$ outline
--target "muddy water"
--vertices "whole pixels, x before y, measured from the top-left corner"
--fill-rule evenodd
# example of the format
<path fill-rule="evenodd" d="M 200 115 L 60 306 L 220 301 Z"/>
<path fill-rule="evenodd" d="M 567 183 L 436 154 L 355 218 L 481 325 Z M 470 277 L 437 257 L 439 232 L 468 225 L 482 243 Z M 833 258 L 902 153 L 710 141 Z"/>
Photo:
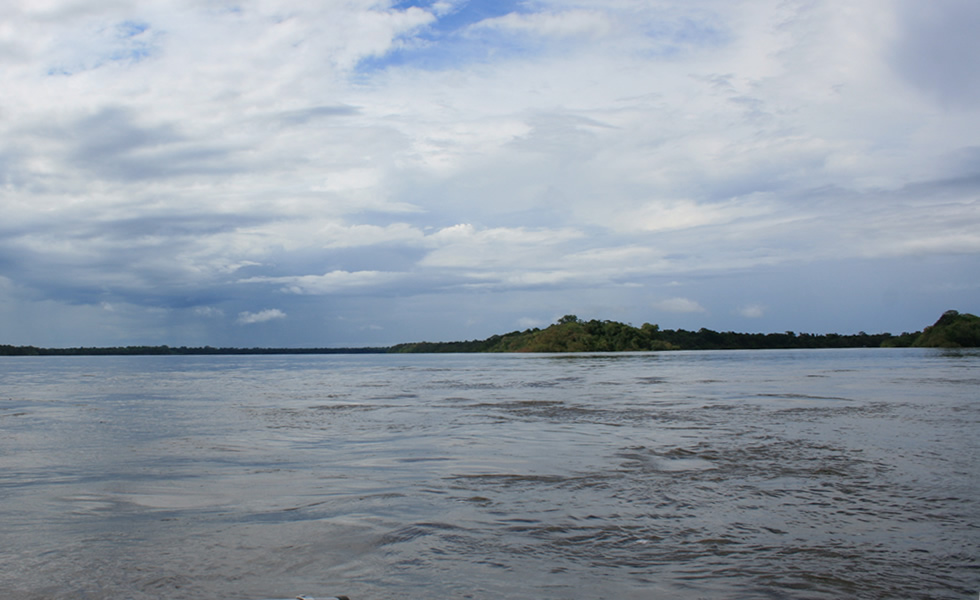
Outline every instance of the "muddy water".
<path fill-rule="evenodd" d="M 602 355 L 499 355 L 6 358 L 0 361 L 0 598 L 252 599 L 348 594 L 353 600 L 395 598 L 808 598 L 972 598 L 980 589 L 980 352 L 879 349 L 867 350 L 708 352 Z"/>

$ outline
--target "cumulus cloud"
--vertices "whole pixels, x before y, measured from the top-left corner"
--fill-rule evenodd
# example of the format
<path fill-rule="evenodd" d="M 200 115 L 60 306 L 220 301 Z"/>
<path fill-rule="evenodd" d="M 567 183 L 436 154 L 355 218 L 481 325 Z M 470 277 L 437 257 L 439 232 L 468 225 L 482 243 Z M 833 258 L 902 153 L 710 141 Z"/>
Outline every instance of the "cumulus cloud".
<path fill-rule="evenodd" d="M 206 306 L 202 306 L 194 308 L 194 313 L 199 316 L 207 318 L 219 318 L 224 316 L 224 312 L 220 309 L 214 307 Z"/>
<path fill-rule="evenodd" d="M 268 309 L 253 313 L 247 311 L 239 313 L 237 321 L 240 324 L 253 324 L 286 318 L 286 314 L 282 311 L 278 309 Z"/>
<path fill-rule="evenodd" d="M 561 36 L 581 35 L 598 36 L 608 35 L 613 28 L 613 24 L 610 20 L 608 14 L 600 11 L 570 10 L 561 12 L 529 14 L 511 13 L 504 16 L 481 21 L 472 27 L 477 30 L 486 29 L 516 32 L 532 35 Z"/>
<path fill-rule="evenodd" d="M 544 267 L 554 267 L 561 248 L 565 243 L 582 237 L 582 233 L 574 230 L 507 228 L 476 229 L 472 224 L 459 224 L 436 231 L 426 238 L 427 245 L 434 247 L 419 264 L 423 266 L 477 270 L 483 269 L 510 268 L 520 265 L 536 270 Z"/>
<path fill-rule="evenodd" d="M 310 294 L 319 295 L 337 293 L 352 289 L 374 286 L 392 281 L 401 277 L 399 274 L 374 271 L 364 271 L 352 272 L 338 270 L 319 275 L 284 276 L 280 277 L 256 277 L 242 280 L 241 283 L 270 283 L 282 286 L 281 291 L 294 294 Z"/>
<path fill-rule="evenodd" d="M 0 302 L 11 315 L 48 302 L 64 315 L 99 314 L 93 337 L 126 330 L 239 341 L 234 321 L 283 317 L 333 336 L 319 315 L 324 301 L 346 324 L 347 342 L 375 322 L 396 342 L 413 331 L 405 323 L 466 326 L 478 302 L 484 327 L 582 310 L 564 306 L 579 298 L 596 316 L 644 322 L 651 309 L 725 329 L 724 318 L 753 317 L 763 327 L 774 319 L 740 283 L 778 270 L 801 287 L 815 267 L 863 273 L 853 265 L 882 261 L 862 312 L 870 321 L 884 314 L 874 303 L 896 288 L 911 294 L 906 306 L 962 307 L 966 293 L 949 291 L 980 263 L 980 169 L 975 132 L 980 128 L 975 72 L 975 31 L 980 8 L 968 0 L 870 0 L 841 9 L 836 2 L 652 2 L 444 0 L 426 3 L 270 0 L 225 10 L 214 4 L 173 2 L 44 3 L 12 0 L 0 6 L 0 262 L 4 266 Z M 651 306 L 649 298 L 669 283 L 704 302 L 733 297 L 728 309 L 708 312 L 698 302 L 679 296 Z M 909 290 L 907 270 L 923 261 L 944 266 L 928 271 L 931 283 Z M 771 306 L 794 306 L 800 320 L 825 311 L 823 306 L 772 298 Z M 921 328 L 910 307 L 905 324 L 862 324 L 865 330 Z M 859 289 L 866 280 L 844 279 L 839 286 Z"/>
<path fill-rule="evenodd" d="M 338 223 L 332 222 L 324 225 L 319 229 L 319 234 L 323 242 L 324 247 L 333 248 L 380 245 L 397 243 L 410 244 L 423 241 L 424 233 L 417 228 L 405 223 L 398 223 L 382 226 L 364 224 L 356 225 L 345 225 Z"/>
<path fill-rule="evenodd" d="M 763 305 L 755 304 L 751 304 L 740 307 L 736 312 L 743 317 L 756 319 L 764 316 L 766 309 Z"/>
<path fill-rule="evenodd" d="M 687 298 L 679 297 L 675 297 L 659 301 L 653 304 L 654 309 L 676 313 L 702 313 L 707 311 L 698 302 Z"/>

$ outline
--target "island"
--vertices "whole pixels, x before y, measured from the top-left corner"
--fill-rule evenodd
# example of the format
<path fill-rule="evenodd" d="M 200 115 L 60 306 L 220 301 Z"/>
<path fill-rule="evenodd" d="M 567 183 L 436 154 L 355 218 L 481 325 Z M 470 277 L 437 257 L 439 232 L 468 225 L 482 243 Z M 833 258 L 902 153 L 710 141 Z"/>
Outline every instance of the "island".
<path fill-rule="evenodd" d="M 613 321 L 583 320 L 574 315 L 567 315 L 545 329 L 530 329 L 492 336 L 483 340 L 451 342 L 420 342 L 396 345 L 390 348 L 391 352 L 599 352 L 690 350 L 827 348 L 886 347 L 980 347 L 980 317 L 949 310 L 933 325 L 920 332 L 893 335 L 889 333 L 821 334 L 787 332 L 779 333 L 751 333 L 719 332 L 704 328 L 695 331 L 662 329 L 657 325 L 646 323 L 639 327 Z"/>

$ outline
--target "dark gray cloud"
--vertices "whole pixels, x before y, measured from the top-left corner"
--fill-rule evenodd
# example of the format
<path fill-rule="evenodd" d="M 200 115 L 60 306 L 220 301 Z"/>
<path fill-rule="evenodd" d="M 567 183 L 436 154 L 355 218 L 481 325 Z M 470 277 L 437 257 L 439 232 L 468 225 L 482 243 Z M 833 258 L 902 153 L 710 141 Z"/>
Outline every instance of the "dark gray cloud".
<path fill-rule="evenodd" d="M 194 306 L 211 302 L 228 292 L 217 292 L 233 280 L 232 275 L 219 270 L 205 271 L 192 259 L 211 236 L 232 233 L 243 227 L 253 226 L 263 221 L 254 217 L 209 213 L 187 216 L 171 215 L 143 216 L 114 220 L 92 219 L 81 210 L 66 212 L 49 221 L 2 229 L 0 233 L 0 263 L 3 267 L 3 275 L 17 281 L 26 289 L 40 297 L 71 303 L 126 302 L 143 306 Z"/>
<path fill-rule="evenodd" d="M 118 107 L 107 107 L 94 114 L 81 117 L 59 130 L 52 131 L 50 135 L 67 141 L 67 162 L 100 177 L 125 181 L 198 174 L 221 174 L 239 170 L 243 167 L 232 162 L 234 152 L 213 142 L 194 139 L 180 133 L 174 124 L 141 125 L 134 110 Z"/>
<path fill-rule="evenodd" d="M 893 51 L 893 63 L 897 71 L 911 83 L 951 107 L 973 109 L 980 105 L 980 37 L 980 4 L 972 0 L 934 0 L 927 2 L 907 0 L 899 3 L 900 36 Z"/>
<path fill-rule="evenodd" d="M 352 116 L 360 114 L 361 111 L 357 107 L 340 105 L 342 106 L 321 106 L 292 110 L 284 111 L 277 114 L 277 118 L 283 122 L 290 125 L 302 125 L 314 120 L 328 118 Z"/>

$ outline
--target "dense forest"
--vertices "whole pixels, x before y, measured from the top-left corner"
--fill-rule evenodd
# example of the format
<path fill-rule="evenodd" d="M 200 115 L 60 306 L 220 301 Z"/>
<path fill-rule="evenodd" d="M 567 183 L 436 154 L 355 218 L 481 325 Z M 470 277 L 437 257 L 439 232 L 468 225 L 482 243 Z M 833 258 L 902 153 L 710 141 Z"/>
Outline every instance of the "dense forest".
<path fill-rule="evenodd" d="M 387 347 L 355 348 L 237 348 L 142 346 L 95 348 L 68 348 L 54 349 L 23 346 L 0 345 L 0 355 L 68 356 L 73 355 L 203 355 L 404 353 L 493 352 L 600 352 L 690 350 L 890 347 L 980 347 L 980 317 L 951 310 L 944 313 L 936 323 L 919 332 L 893 335 L 889 333 L 821 334 L 787 332 L 779 333 L 751 333 L 719 332 L 704 328 L 695 331 L 662 329 L 657 325 L 646 323 L 639 327 L 614 321 L 582 320 L 574 315 L 567 315 L 545 329 L 535 328 L 492 336 L 483 340 L 447 342 L 416 342 Z"/>
<path fill-rule="evenodd" d="M 945 312 L 935 324 L 926 328 L 912 340 L 910 345 L 918 347 L 944 347 L 948 348 L 965 347 L 980 347 L 980 317 L 970 314 L 961 314 L 954 310 L 950 310 Z"/>
<path fill-rule="evenodd" d="M 656 325 L 645 323 L 639 327 L 612 321 L 584 321 L 573 315 L 565 315 L 555 324 L 545 329 L 531 329 L 492 336 L 484 340 L 453 342 L 423 342 L 397 345 L 390 349 L 394 352 L 601 352 L 679 350 L 890 347 L 980 347 L 980 317 L 949 310 L 933 325 L 920 332 L 893 335 L 889 333 L 821 334 L 787 332 L 781 333 L 751 333 L 719 332 L 704 328 L 695 331 L 661 329 Z"/>
<path fill-rule="evenodd" d="M 392 352 L 602 352 L 730 349 L 878 347 L 896 338 L 890 334 L 873 334 L 861 333 L 853 335 L 828 334 L 820 335 L 788 331 L 783 333 L 750 333 L 719 332 L 704 328 L 695 331 L 660 329 L 658 325 L 646 323 L 639 327 L 613 321 L 581 320 L 574 315 L 567 315 L 546 329 L 531 329 L 492 336 L 484 340 L 453 342 L 423 342 L 397 345 L 392 348 Z M 909 337 L 917 334 L 902 334 Z"/>

